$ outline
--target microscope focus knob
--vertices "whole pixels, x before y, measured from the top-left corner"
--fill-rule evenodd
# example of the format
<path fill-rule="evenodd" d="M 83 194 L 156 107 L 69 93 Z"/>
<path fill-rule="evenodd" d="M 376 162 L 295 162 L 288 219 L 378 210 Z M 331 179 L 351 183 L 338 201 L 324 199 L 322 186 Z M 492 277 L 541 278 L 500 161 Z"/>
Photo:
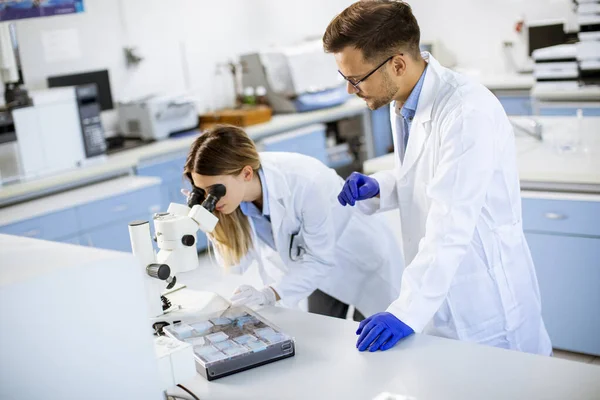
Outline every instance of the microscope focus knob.
<path fill-rule="evenodd" d="M 184 235 L 182 238 L 182 244 L 185 246 L 190 247 L 194 245 L 195 243 L 195 237 L 192 235 Z"/>
<path fill-rule="evenodd" d="M 147 274 L 152 277 L 155 278 L 162 280 L 167 280 L 169 277 L 171 272 L 169 266 L 165 264 L 151 264 L 147 266 Z"/>

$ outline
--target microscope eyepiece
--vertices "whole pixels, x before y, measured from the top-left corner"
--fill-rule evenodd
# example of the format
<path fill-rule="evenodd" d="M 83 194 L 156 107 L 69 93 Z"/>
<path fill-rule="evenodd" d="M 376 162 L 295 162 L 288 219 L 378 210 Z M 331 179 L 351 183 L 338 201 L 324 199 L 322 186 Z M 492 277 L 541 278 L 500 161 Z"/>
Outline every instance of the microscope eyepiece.
<path fill-rule="evenodd" d="M 194 186 L 192 191 L 188 198 L 188 205 L 191 209 L 194 205 L 202 204 L 206 197 L 206 194 L 204 190 L 196 187 Z"/>
<path fill-rule="evenodd" d="M 209 191 L 208 195 L 201 205 L 205 209 L 212 213 L 214 210 L 218 202 L 226 193 L 226 188 L 223 184 L 218 184 L 211 187 Z"/>

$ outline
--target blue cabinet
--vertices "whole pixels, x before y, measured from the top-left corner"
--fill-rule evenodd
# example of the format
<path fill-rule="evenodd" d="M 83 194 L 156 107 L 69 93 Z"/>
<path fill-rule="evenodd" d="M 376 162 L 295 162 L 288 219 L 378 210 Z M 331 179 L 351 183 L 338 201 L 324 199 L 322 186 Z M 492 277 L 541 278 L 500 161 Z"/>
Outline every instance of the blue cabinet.
<path fill-rule="evenodd" d="M 497 94 L 497 97 L 502 105 L 507 115 L 515 116 L 522 115 L 532 115 L 532 104 L 531 99 L 529 95 L 507 95 Z"/>
<path fill-rule="evenodd" d="M 270 137 L 260 142 L 260 147 L 262 151 L 271 152 L 295 152 L 315 158 L 327 165 L 329 161 L 328 157 L 326 139 L 326 127 L 322 124 L 316 124 Z"/>
<path fill-rule="evenodd" d="M 115 250 L 119 251 L 128 252 L 132 252 L 130 241 L 128 224 L 131 220 L 142 219 L 148 219 L 148 215 L 145 214 L 136 216 L 130 220 L 114 222 L 97 228 L 88 232 L 82 233 L 80 239 L 80 244 L 91 247 Z"/>
<path fill-rule="evenodd" d="M 70 209 L 62 210 L 20 221 L 0 227 L 0 233 L 49 240 L 60 240 L 64 238 L 69 238 L 76 235 L 78 231 L 78 224 L 75 209 Z M 10 208 L 3 210 L 3 212 L 10 212 Z"/>
<path fill-rule="evenodd" d="M 598 309 L 600 302 L 600 238 L 594 238 L 527 232 L 526 236 L 536 267 L 542 303 L 542 314 L 553 345 L 553 347 L 570 351 L 600 355 L 600 313 Z"/>
<path fill-rule="evenodd" d="M 377 157 L 387 154 L 391 151 L 393 152 L 393 141 L 390 114 L 390 106 L 385 106 L 371 112 L 371 121 L 373 141 L 374 156 Z"/>
<path fill-rule="evenodd" d="M 600 107 L 578 107 L 565 105 L 565 106 L 556 107 L 540 106 L 538 114 L 542 116 L 577 116 L 577 110 L 581 109 L 584 116 L 600 116 Z"/>
<path fill-rule="evenodd" d="M 155 213 L 161 211 L 160 206 L 161 194 L 159 185 L 155 185 L 150 187 L 145 188 L 117 196 L 96 201 L 79 206 L 76 209 L 81 231 L 87 231 L 116 222 L 128 221 L 136 219 L 140 214 L 144 219 L 148 219 Z"/>
<path fill-rule="evenodd" d="M 600 201 L 593 201 L 590 197 L 571 195 L 569 201 L 549 194 L 548 198 L 523 197 L 523 226 L 535 265 L 540 289 L 543 316 L 554 348 L 584 353 L 600 355 L 600 312 L 596 312 L 600 301 Z"/>
<path fill-rule="evenodd" d="M 154 213 L 160 211 L 160 189 L 158 181 L 136 187 L 130 191 L 120 192 L 116 195 L 93 201 L 81 200 L 76 199 L 89 198 L 89 191 L 96 191 L 100 193 L 110 185 L 112 192 L 129 178 L 122 178 L 125 180 L 102 183 L 67 192 L 68 196 L 61 194 L 55 195 L 76 200 L 71 204 L 65 205 L 65 209 L 58 210 L 0 227 L 1 233 L 32 237 L 68 243 L 131 252 L 128 228 L 128 222 L 137 219 L 150 219 Z M 41 203 L 49 200 L 43 199 L 15 206 L 35 210 L 39 209 Z M 1 211 L 11 213 L 11 206 Z M 87 193 L 88 197 L 82 196 L 79 191 Z"/>

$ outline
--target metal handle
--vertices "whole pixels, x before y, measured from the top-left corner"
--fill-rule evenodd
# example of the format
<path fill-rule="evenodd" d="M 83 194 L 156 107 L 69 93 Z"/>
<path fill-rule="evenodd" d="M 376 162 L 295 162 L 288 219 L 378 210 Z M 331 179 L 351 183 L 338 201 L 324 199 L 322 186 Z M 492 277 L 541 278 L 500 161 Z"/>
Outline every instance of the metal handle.
<path fill-rule="evenodd" d="M 122 205 L 115 206 L 112 210 L 112 212 L 122 212 L 126 210 L 127 210 L 128 206 L 125 204 L 120 204 Z"/>
<path fill-rule="evenodd" d="M 545 213 L 544 215 L 547 219 L 556 220 L 563 220 L 568 218 L 566 215 L 552 212 L 547 212 L 549 213 Z"/>
<path fill-rule="evenodd" d="M 85 236 L 88 248 L 89 247 L 94 247 L 94 243 L 93 242 L 90 234 L 86 234 Z"/>

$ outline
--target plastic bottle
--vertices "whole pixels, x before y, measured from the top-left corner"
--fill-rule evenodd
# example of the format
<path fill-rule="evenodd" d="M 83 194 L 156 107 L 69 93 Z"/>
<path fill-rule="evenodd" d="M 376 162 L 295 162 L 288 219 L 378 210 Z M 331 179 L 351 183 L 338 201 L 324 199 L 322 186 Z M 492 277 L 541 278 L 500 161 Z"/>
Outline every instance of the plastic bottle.
<path fill-rule="evenodd" d="M 256 100 L 255 91 L 253 87 L 246 87 L 244 90 L 244 104 L 250 105 L 254 105 L 256 104 Z"/>

